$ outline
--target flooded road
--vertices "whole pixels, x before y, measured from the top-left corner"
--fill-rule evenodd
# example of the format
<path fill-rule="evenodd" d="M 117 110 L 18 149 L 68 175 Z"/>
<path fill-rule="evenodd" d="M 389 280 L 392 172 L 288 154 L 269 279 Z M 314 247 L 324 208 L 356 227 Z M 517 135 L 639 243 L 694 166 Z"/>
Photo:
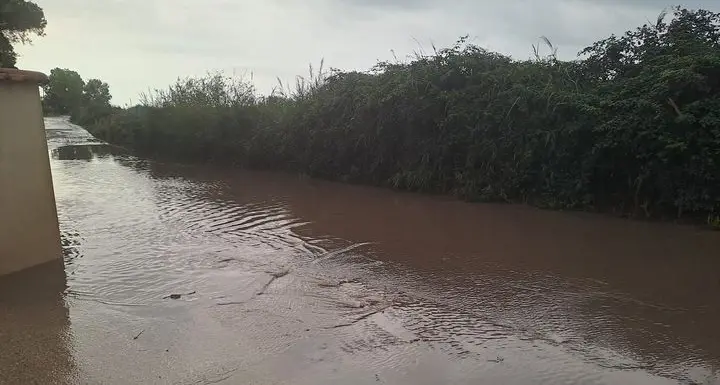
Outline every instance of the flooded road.
<path fill-rule="evenodd" d="M 517 206 L 461 203 L 448 199 L 325 182 L 284 174 L 229 170 L 146 161 L 99 142 L 81 129 L 56 118 L 45 120 L 63 242 L 66 280 L 57 279 L 62 266 L 47 266 L 0 279 L 0 383 L 108 384 L 720 384 L 720 234 L 685 226 L 627 221 L 587 214 L 550 212 Z"/>

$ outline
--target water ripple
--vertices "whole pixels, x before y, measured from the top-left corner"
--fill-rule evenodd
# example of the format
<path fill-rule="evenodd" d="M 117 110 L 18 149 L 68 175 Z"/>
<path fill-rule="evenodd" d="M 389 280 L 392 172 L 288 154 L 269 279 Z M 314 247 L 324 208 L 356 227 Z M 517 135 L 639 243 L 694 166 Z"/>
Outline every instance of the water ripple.
<path fill-rule="evenodd" d="M 109 320 L 138 320 L 185 327 L 184 343 L 199 343 L 214 338 L 224 357 L 247 356 L 261 368 L 274 357 L 288 357 L 274 364 L 284 369 L 297 364 L 295 358 L 310 356 L 315 369 L 330 361 L 338 367 L 368 370 L 387 375 L 437 366 L 437 370 L 413 378 L 426 380 L 442 374 L 437 383 L 468 383 L 481 378 L 491 383 L 627 383 L 650 384 L 670 378 L 685 384 L 713 379 L 717 344 L 694 337 L 693 322 L 703 322 L 703 335 L 718 336 L 711 321 L 720 319 L 716 310 L 705 303 L 674 306 L 608 282 L 610 277 L 588 274 L 590 261 L 567 261 L 550 253 L 549 241 L 514 228 L 534 220 L 535 213 L 527 214 L 526 221 L 473 216 L 457 227 L 469 204 L 454 212 L 447 204 L 428 200 L 416 205 L 417 197 L 400 198 L 354 187 L 326 187 L 332 191 L 323 195 L 314 183 L 279 183 L 271 177 L 205 176 L 209 169 L 144 161 L 115 148 L 107 148 L 83 130 L 56 118 L 46 122 L 68 280 L 67 300 L 77 322 L 84 325 L 111 324 L 110 331 L 122 328 Z M 505 225 L 527 238 L 507 240 Z M 520 246 L 523 241 L 534 241 L 545 248 Z M 201 325 L 207 333 L 193 335 Z M 568 265 L 574 264 L 582 274 L 576 274 Z"/>

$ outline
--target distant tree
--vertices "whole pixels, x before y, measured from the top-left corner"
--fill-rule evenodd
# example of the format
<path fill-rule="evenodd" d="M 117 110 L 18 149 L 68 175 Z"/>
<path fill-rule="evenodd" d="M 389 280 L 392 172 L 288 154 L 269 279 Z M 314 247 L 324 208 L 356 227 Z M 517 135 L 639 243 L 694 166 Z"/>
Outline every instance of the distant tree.
<path fill-rule="evenodd" d="M 20 43 L 24 44 L 29 43 L 32 35 L 43 36 L 45 27 L 47 23 L 42 9 L 34 2 L 22 0 L 0 0 L 0 67 L 5 67 L 14 68 L 16 63 L 17 56 L 12 45 L 14 43 Z"/>
<path fill-rule="evenodd" d="M 47 112 L 58 114 L 71 114 L 74 110 L 78 109 L 83 101 L 83 94 L 85 87 L 85 83 L 82 78 L 77 72 L 67 69 L 56 68 L 51 70 L 48 82 L 43 86 L 44 94 L 44 104 Z"/>
<path fill-rule="evenodd" d="M 587 55 L 585 62 L 587 73 L 594 80 L 605 80 L 634 77 L 646 69 L 648 65 L 658 65 L 683 56 L 715 54 L 720 50 L 720 14 L 705 10 L 689 10 L 678 6 L 674 8 L 671 20 L 666 23 L 667 12 L 661 12 L 654 24 L 648 24 L 619 36 L 613 35 L 606 39 L 597 42 L 581 51 L 580 55 Z"/>
<path fill-rule="evenodd" d="M 110 104 L 111 96 L 108 84 L 97 79 L 88 80 L 83 89 L 83 103 L 86 105 L 100 105 L 105 106 Z"/>
<path fill-rule="evenodd" d="M 110 104 L 111 96 L 108 84 L 97 79 L 91 79 L 84 85 L 80 107 L 71 110 L 71 120 L 76 123 L 82 125 L 108 115 L 112 112 L 112 107 Z"/>

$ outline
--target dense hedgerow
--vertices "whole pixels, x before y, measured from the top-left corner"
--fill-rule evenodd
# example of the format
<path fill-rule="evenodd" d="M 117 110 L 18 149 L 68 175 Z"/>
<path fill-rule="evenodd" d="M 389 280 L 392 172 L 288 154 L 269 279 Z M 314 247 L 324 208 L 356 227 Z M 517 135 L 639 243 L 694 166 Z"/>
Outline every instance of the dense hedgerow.
<path fill-rule="evenodd" d="M 692 216 L 715 219 L 720 208 L 720 14 L 676 8 L 668 23 L 661 16 L 656 23 L 597 42 L 582 52 L 580 60 L 562 61 L 552 55 L 531 60 L 515 60 L 460 40 L 455 46 L 403 63 L 381 63 L 368 72 L 317 71 L 308 79 L 300 79 L 293 92 L 279 91 L 268 97 L 257 96 L 251 84 L 219 75 L 181 80 L 167 90 L 148 95 L 141 105 L 113 113 L 87 126 L 98 137 L 148 155 L 300 172 L 316 177 L 394 187 L 407 190 L 454 194 L 470 200 L 524 202 L 544 207 L 610 210 L 646 216 Z"/>

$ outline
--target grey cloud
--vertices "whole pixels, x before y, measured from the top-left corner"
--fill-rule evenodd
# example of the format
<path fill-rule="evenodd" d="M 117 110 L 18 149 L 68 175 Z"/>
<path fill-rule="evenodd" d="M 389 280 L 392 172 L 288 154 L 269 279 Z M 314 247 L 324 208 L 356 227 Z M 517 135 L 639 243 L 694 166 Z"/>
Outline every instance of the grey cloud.
<path fill-rule="evenodd" d="M 439 8 L 446 8 L 461 5 L 472 5 L 477 10 L 485 9 L 490 10 L 494 8 L 500 8 L 509 1 L 485 1 L 463 0 L 393 0 L 389 1 L 385 0 L 335 0 L 336 3 L 344 4 L 353 6 L 391 8 L 407 8 L 411 9 L 432 7 Z M 661 0 L 564 0 L 549 1 L 529 0 L 510 0 L 510 2 L 521 3 L 528 5 L 532 3 L 540 5 L 544 5 L 561 2 L 568 3 L 583 3 L 597 5 L 608 5 L 625 7 L 646 8 L 651 8 L 659 10 L 672 7 L 679 4 L 689 8 L 718 8 L 716 0 L 696 0 L 679 2 L 675 1 Z"/>
<path fill-rule="evenodd" d="M 308 63 L 325 58 L 326 65 L 346 69 L 367 69 L 380 60 L 392 59 L 392 49 L 401 57 L 419 49 L 418 42 L 428 50 L 432 41 L 440 48 L 454 43 L 459 36 L 469 34 L 474 42 L 487 48 L 520 58 L 531 56 L 531 44 L 538 42 L 541 35 L 548 36 L 559 49 L 561 57 L 573 57 L 582 48 L 613 33 L 621 33 L 656 17 L 659 12 L 670 3 L 660 0 L 507 0 L 495 1 L 461 0 L 203 0 L 37 0 L 45 10 L 48 21 L 47 37 L 36 39 L 34 46 L 20 47 L 20 66 L 46 71 L 56 66 L 74 68 L 85 77 L 99 77 L 109 82 L 117 103 L 125 103 L 142 91 L 165 86 L 179 76 L 201 75 L 208 70 L 254 72 L 259 90 L 266 92 L 276 85 L 276 75 L 290 82 L 295 74 L 306 74 Z M 719 10 L 714 1 L 693 0 L 684 2 L 689 6 Z"/>
<path fill-rule="evenodd" d="M 587 2 L 591 2 L 597 4 L 622 5 L 628 6 L 629 5 L 637 7 L 641 7 L 659 9 L 673 7 L 677 5 L 682 5 L 683 7 L 695 9 L 700 8 L 706 9 L 717 8 L 717 2 L 714 0 L 703 0 L 681 1 L 653 0 L 635 0 L 631 1 L 619 0 L 581 0 Z"/>
<path fill-rule="evenodd" d="M 441 2 L 430 0 L 397 0 L 393 1 L 375 0 L 338 0 L 338 3 L 344 4 L 352 6 L 388 8 L 408 8 L 413 9 L 437 6 L 441 6 Z"/>

